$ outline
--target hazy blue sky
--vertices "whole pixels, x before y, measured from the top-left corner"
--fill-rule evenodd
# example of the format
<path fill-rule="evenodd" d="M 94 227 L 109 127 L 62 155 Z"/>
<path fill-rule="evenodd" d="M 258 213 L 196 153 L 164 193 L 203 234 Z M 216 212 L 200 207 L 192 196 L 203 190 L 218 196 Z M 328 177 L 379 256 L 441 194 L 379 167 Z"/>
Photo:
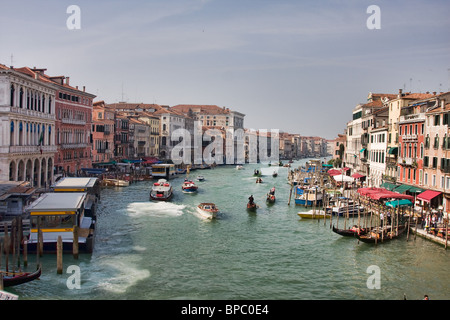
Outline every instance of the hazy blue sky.
<path fill-rule="evenodd" d="M 78 1 L 21 1 L 14 1 L 1 1 L 0 38 L 0 63 L 11 65 L 11 54 L 14 66 L 45 67 L 48 74 L 70 76 L 71 85 L 86 86 L 87 90 L 109 103 L 124 101 L 166 104 L 215 104 L 245 113 L 245 127 L 259 129 L 278 129 L 303 135 L 316 135 L 331 139 L 342 133 L 354 107 L 365 100 L 369 92 L 397 93 L 400 88 L 415 92 L 450 91 L 450 2 L 446 0 L 408 1 L 345 0 L 341 1 L 238 0 Z M 81 8 L 81 30 L 70 30 L 66 27 L 67 7 L 73 3 Z M 369 5 L 378 5 L 381 10 L 381 30 L 369 30 L 365 24 L 371 14 L 366 12 Z"/>

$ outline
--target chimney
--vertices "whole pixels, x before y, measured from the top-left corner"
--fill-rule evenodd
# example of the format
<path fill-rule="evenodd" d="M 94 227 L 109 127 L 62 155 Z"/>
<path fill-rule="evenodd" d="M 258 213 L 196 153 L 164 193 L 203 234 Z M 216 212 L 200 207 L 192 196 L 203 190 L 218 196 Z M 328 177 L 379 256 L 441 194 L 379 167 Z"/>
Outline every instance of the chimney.
<path fill-rule="evenodd" d="M 78 90 L 78 86 L 76 86 L 77 91 Z"/>
<path fill-rule="evenodd" d="M 398 98 L 402 97 L 402 89 L 399 89 Z"/>
<path fill-rule="evenodd" d="M 85 86 L 83 86 L 83 92 L 85 92 Z"/>
<path fill-rule="evenodd" d="M 65 80 L 66 78 L 66 85 L 70 85 L 69 84 L 70 77 L 66 77 Z"/>

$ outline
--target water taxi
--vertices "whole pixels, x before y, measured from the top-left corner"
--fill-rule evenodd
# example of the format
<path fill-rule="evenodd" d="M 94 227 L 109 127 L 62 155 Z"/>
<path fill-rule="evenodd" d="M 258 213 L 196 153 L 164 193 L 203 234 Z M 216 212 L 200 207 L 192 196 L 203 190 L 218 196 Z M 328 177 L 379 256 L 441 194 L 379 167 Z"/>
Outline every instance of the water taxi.
<path fill-rule="evenodd" d="M 72 252 L 74 239 L 74 229 L 78 226 L 78 242 L 79 252 L 92 253 L 94 244 L 94 234 L 96 221 L 94 217 L 90 217 L 85 214 L 85 208 L 87 196 L 87 192 L 57 192 L 43 194 L 26 208 L 26 213 L 30 216 L 31 224 L 30 235 L 26 241 L 28 252 L 36 252 L 39 232 L 42 232 L 42 241 L 44 252 L 55 253 L 59 236 L 61 236 L 63 244 L 63 252 Z"/>
<path fill-rule="evenodd" d="M 192 193 L 197 192 L 198 188 L 198 187 L 193 181 L 189 180 L 186 179 L 183 184 L 181 188 L 182 188 L 182 192 L 187 193 Z"/>
<path fill-rule="evenodd" d="M 345 216 L 352 216 L 357 215 L 362 212 L 364 208 L 355 203 L 354 201 L 348 198 L 344 197 L 341 197 L 332 201 L 335 203 L 331 203 L 330 208 L 326 208 L 334 215 Z"/>
<path fill-rule="evenodd" d="M 129 186 L 129 181 L 118 179 L 103 179 L 103 185 L 108 186 L 126 187 Z"/>
<path fill-rule="evenodd" d="M 212 219 L 216 218 L 219 211 L 219 210 L 214 203 L 201 203 L 197 206 L 197 210 L 202 216 L 203 217 L 208 219 Z"/>
<path fill-rule="evenodd" d="M 168 179 L 173 176 L 175 175 L 175 165 L 173 164 L 156 164 L 152 165 L 152 177 L 157 178 L 163 178 Z"/>
<path fill-rule="evenodd" d="M 205 180 L 204 176 L 200 175 L 198 177 L 197 175 L 197 180 L 200 181 L 204 181 Z"/>
<path fill-rule="evenodd" d="M 150 194 L 150 200 L 166 201 L 170 199 L 173 195 L 173 189 L 171 184 L 165 179 L 159 179 L 158 182 L 155 182 L 152 187 Z"/>

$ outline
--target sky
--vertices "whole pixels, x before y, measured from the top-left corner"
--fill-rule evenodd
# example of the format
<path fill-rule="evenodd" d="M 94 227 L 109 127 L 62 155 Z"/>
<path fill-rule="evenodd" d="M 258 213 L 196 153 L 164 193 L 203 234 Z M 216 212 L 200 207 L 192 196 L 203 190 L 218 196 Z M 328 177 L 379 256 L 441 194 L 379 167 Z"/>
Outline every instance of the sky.
<path fill-rule="evenodd" d="M 71 86 L 86 86 L 86 90 L 105 102 L 154 103 L 173 106 L 179 104 L 210 104 L 245 113 L 244 127 L 256 129 L 277 129 L 281 131 L 331 139 L 344 132 L 347 122 L 352 119 L 352 110 L 360 103 L 365 103 L 369 93 L 397 93 L 399 89 L 415 92 L 450 91 L 450 4 L 448 0 L 409 1 L 347 0 L 336 1 L 320 0 L 153 0 L 106 1 L 58 0 L 8 1 L 0 0 L 2 10 L 0 22 L 0 63 L 10 66 L 47 68 L 46 73 L 52 76 L 69 76 Z M 73 22 L 74 12 L 66 10 L 71 4 L 80 8 L 79 29 L 69 29 L 66 21 Z M 372 4 L 379 7 L 379 15 L 368 9 Z M 378 22 L 380 29 L 367 28 L 371 25 Z"/>

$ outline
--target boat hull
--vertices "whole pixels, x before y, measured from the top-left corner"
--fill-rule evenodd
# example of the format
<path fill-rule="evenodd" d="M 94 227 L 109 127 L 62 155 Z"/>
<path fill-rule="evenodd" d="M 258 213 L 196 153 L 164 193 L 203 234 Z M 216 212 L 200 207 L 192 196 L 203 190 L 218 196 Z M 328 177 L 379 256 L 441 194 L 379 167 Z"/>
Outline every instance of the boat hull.
<path fill-rule="evenodd" d="M 219 211 L 215 204 L 211 203 L 202 203 L 197 206 L 197 211 L 203 218 L 210 219 L 210 220 L 216 218 Z"/>
<path fill-rule="evenodd" d="M 323 210 L 319 210 L 321 211 L 317 211 L 299 212 L 298 215 L 299 216 L 303 219 L 322 219 L 325 217 L 331 217 L 331 215 L 327 213 L 324 213 Z"/>
<path fill-rule="evenodd" d="M 37 270 L 31 273 L 17 273 L 16 275 L 10 276 L 8 274 L 4 275 L 3 280 L 3 286 L 5 287 L 9 287 L 18 285 L 32 281 L 39 278 L 41 275 L 41 269 L 40 266 Z"/>
<path fill-rule="evenodd" d="M 173 195 L 173 194 L 171 191 L 168 195 L 158 196 L 151 194 L 150 193 L 150 198 L 151 200 L 160 201 L 167 201 L 171 199 Z"/>
<path fill-rule="evenodd" d="M 407 228 L 404 226 L 399 226 L 398 229 L 398 234 L 391 237 L 390 235 L 385 235 L 382 237 L 380 233 L 376 233 L 375 236 L 372 232 L 368 232 L 367 234 L 357 236 L 358 240 L 369 244 L 375 244 L 388 242 L 395 239 L 399 237 L 404 233 Z"/>
<path fill-rule="evenodd" d="M 322 203 L 322 199 L 314 200 L 299 199 L 295 199 L 295 203 L 296 205 L 307 206 L 314 206 L 314 203 L 316 206 L 320 206 Z"/>

